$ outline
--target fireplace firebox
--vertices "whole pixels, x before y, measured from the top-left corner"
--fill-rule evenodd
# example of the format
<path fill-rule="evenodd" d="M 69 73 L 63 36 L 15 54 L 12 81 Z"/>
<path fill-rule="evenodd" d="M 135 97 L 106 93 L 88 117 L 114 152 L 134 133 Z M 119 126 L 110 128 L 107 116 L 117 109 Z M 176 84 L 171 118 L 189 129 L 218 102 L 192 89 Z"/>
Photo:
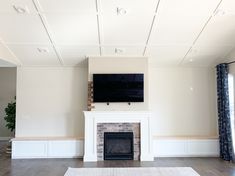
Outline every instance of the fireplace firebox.
<path fill-rule="evenodd" d="M 133 132 L 104 132 L 104 160 L 133 160 L 134 156 L 133 145 Z"/>

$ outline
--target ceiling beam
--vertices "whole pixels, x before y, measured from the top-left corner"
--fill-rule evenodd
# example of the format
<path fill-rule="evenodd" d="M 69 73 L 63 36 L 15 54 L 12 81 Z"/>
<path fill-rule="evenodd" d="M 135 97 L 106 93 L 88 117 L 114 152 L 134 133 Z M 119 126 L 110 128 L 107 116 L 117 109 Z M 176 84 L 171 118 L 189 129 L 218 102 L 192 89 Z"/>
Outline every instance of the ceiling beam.
<path fill-rule="evenodd" d="M 64 66 L 64 62 L 62 57 L 57 47 L 56 46 L 55 42 L 52 36 L 52 32 L 50 32 L 48 23 L 44 15 L 40 13 L 40 2 L 39 4 L 38 0 L 32 0 L 33 3 L 38 13 L 40 19 L 46 32 L 51 43 L 56 54 L 59 61 L 62 66 Z"/>

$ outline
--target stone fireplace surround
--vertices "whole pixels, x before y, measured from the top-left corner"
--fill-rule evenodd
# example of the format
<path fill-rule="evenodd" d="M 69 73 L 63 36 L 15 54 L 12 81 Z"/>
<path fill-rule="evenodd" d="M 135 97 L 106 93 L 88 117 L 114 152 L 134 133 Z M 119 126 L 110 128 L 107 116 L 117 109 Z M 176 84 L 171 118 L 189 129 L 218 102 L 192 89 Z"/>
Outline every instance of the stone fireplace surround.
<path fill-rule="evenodd" d="M 140 124 L 138 123 L 98 123 L 97 126 L 97 159 L 100 160 L 104 160 L 103 155 L 104 157 L 104 132 L 133 132 L 133 134 L 134 140 L 133 138 L 134 144 L 134 160 L 139 160 L 140 152 Z"/>
<path fill-rule="evenodd" d="M 151 121 L 150 123 L 151 118 L 151 114 L 147 111 L 84 111 L 85 123 L 85 136 L 84 143 L 85 141 L 84 150 L 84 159 L 83 157 L 84 162 L 90 162 L 100 160 L 102 159 L 100 155 L 101 154 L 96 151 L 99 151 L 97 138 L 99 132 L 97 130 L 98 125 L 103 124 L 123 124 L 123 127 L 120 127 L 119 130 L 122 131 L 126 129 L 127 131 L 134 127 L 129 126 L 129 128 L 125 128 L 125 123 L 126 124 L 139 124 L 140 136 L 139 138 L 140 142 L 140 146 L 139 157 L 141 161 L 153 161 L 154 157 L 153 158 L 152 144 Z M 109 132 L 116 132 L 111 129 Z M 108 127 L 106 128 L 110 128 L 112 127 Z"/>

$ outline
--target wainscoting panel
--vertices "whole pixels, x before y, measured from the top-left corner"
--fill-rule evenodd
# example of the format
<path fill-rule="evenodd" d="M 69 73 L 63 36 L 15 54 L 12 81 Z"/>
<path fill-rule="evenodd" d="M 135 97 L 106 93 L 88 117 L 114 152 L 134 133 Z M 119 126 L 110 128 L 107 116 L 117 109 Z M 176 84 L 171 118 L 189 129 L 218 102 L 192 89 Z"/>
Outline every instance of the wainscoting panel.
<path fill-rule="evenodd" d="M 73 140 L 75 141 L 48 141 L 48 157 L 53 158 L 71 158 L 76 157 L 83 156 L 83 141 L 79 141 Z"/>
<path fill-rule="evenodd" d="M 83 157 L 84 153 L 83 149 L 84 144 L 83 140 L 76 139 L 66 140 L 55 140 L 49 139 L 51 140 L 12 140 L 12 159 L 31 158 L 74 158 Z M 218 139 L 167 139 L 169 138 L 164 139 L 153 139 L 153 145 L 154 157 L 213 157 L 211 156 L 217 157 L 219 154 L 219 144 Z"/>
<path fill-rule="evenodd" d="M 157 157 L 204 157 L 215 156 L 219 156 L 219 144 L 218 139 L 155 139 L 154 142 L 154 156 Z"/>
<path fill-rule="evenodd" d="M 46 158 L 47 156 L 47 142 L 45 141 L 13 141 L 12 144 L 12 158 Z"/>

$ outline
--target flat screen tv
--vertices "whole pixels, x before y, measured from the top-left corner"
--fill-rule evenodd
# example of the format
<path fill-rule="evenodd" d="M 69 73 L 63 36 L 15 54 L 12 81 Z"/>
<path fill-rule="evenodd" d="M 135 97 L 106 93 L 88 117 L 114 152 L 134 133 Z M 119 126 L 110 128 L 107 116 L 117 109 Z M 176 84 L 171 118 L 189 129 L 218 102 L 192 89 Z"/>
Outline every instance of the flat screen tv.
<path fill-rule="evenodd" d="M 108 102 L 106 103 L 113 102 L 144 102 L 144 74 L 138 74 L 93 74 L 93 101 L 96 102 Z"/>

